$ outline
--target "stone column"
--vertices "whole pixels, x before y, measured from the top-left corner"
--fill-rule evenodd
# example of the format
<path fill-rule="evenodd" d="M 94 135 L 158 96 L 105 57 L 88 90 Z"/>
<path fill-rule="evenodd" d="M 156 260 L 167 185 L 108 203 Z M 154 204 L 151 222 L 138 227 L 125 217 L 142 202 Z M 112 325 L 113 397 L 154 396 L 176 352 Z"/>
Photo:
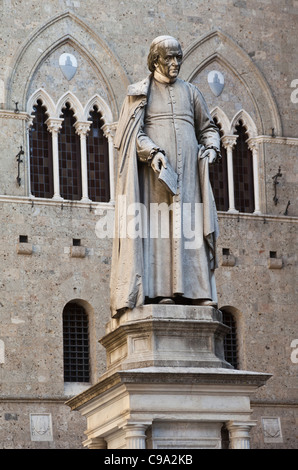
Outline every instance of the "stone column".
<path fill-rule="evenodd" d="M 260 207 L 259 184 L 259 166 L 258 147 L 258 143 L 253 139 L 248 139 L 247 142 L 248 146 L 252 153 L 253 163 L 253 170 L 254 192 L 254 203 L 255 205 L 254 214 L 260 215 L 261 214 Z"/>
<path fill-rule="evenodd" d="M 126 447 L 126 449 L 146 449 L 146 435 L 145 433 L 148 426 L 147 424 L 135 423 L 129 423 L 124 426 L 123 429 L 125 433 Z"/>
<path fill-rule="evenodd" d="M 83 122 L 77 121 L 75 124 L 76 133 L 80 136 L 81 163 L 82 187 L 82 197 L 81 202 L 91 202 L 88 196 L 88 182 L 87 159 L 87 148 L 86 137 L 92 123 L 89 121 Z"/>
<path fill-rule="evenodd" d="M 90 438 L 83 442 L 83 445 L 89 449 L 105 449 L 107 448 L 107 444 L 105 440 L 103 438 L 99 437 L 94 437 L 96 438 Z"/>
<path fill-rule="evenodd" d="M 49 131 L 52 135 L 52 145 L 53 167 L 54 193 L 53 199 L 58 200 L 64 199 L 60 196 L 60 187 L 59 166 L 59 162 L 58 139 L 58 133 L 62 126 L 63 118 L 53 118 L 49 117 L 46 122 L 45 122 Z"/>
<path fill-rule="evenodd" d="M 229 449 L 250 449 L 250 432 L 252 427 L 256 425 L 256 422 L 250 421 L 229 421 L 226 425 L 229 432 L 229 436 L 230 444 Z"/>
<path fill-rule="evenodd" d="M 227 152 L 227 161 L 228 183 L 229 206 L 228 212 L 233 213 L 238 213 L 239 211 L 235 209 L 234 188 L 233 164 L 233 156 L 232 152 L 237 140 L 238 135 L 230 135 L 232 136 L 227 135 L 222 138 L 222 143 L 225 148 Z"/>
<path fill-rule="evenodd" d="M 31 167 L 30 158 L 31 154 L 30 149 L 30 130 L 33 125 L 33 116 L 30 116 L 27 121 L 26 132 L 27 149 L 29 149 L 28 153 L 27 164 L 27 188 L 28 188 L 27 192 L 30 198 L 34 197 L 31 192 Z"/>
<path fill-rule="evenodd" d="M 108 140 L 109 163 L 109 174 L 110 196 L 110 202 L 113 203 L 115 198 L 115 193 L 114 172 L 114 147 L 113 142 L 116 129 L 116 125 L 117 124 L 114 123 L 110 124 L 105 124 L 102 128 L 104 135 Z"/>

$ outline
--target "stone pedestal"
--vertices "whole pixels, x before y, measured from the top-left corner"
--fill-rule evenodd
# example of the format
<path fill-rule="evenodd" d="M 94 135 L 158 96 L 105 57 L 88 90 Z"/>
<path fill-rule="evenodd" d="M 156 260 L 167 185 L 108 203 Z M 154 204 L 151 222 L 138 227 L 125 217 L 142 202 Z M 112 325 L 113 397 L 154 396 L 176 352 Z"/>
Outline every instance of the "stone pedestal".
<path fill-rule="evenodd" d="M 224 359 L 223 340 L 228 328 L 222 324 L 221 311 L 210 307 L 167 305 L 147 305 L 140 308 L 129 310 L 117 319 L 112 319 L 107 326 L 105 336 L 100 340 L 107 352 L 107 370 L 96 384 L 66 403 L 74 410 L 79 410 L 87 419 L 87 439 L 83 444 L 90 448 L 104 448 L 104 442 L 108 449 L 209 448 L 222 448 L 221 429 L 224 423 L 230 434 L 230 448 L 249 448 L 249 430 L 255 423 L 251 421 L 250 395 L 267 381 L 270 375 L 246 371 L 235 370 Z"/>

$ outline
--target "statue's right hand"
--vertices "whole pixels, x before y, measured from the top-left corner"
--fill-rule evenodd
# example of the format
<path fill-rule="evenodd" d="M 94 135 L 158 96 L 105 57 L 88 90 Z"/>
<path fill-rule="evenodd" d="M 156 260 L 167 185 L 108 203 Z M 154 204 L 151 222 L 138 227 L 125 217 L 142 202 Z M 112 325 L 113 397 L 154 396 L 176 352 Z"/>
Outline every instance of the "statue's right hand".
<path fill-rule="evenodd" d="M 164 154 L 160 152 L 156 153 L 152 160 L 151 164 L 152 170 L 153 168 L 154 172 L 158 173 L 161 171 L 161 167 L 167 168 L 167 160 Z"/>

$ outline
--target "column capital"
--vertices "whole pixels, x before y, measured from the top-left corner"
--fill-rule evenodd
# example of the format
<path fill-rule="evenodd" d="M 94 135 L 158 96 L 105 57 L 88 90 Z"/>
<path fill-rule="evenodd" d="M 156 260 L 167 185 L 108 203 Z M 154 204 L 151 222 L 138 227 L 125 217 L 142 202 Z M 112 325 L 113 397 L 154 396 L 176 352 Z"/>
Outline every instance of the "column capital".
<path fill-rule="evenodd" d="M 229 421 L 225 424 L 229 432 L 230 442 L 230 449 L 250 449 L 250 432 L 252 427 L 256 425 L 257 421 Z"/>
<path fill-rule="evenodd" d="M 117 123 L 111 123 L 107 124 L 104 124 L 102 127 L 102 128 L 104 135 L 107 139 L 112 139 L 114 138 L 117 127 Z"/>
<path fill-rule="evenodd" d="M 91 121 L 76 121 L 74 125 L 75 129 L 76 129 L 76 133 L 79 135 L 84 135 L 86 136 L 89 131 L 92 123 Z"/>
<path fill-rule="evenodd" d="M 129 422 L 122 427 L 125 433 L 126 447 L 128 449 L 146 449 L 146 436 L 145 432 L 148 427 L 149 423 Z"/>
<path fill-rule="evenodd" d="M 89 438 L 81 443 L 85 446 L 83 447 L 88 447 L 88 449 L 105 449 L 107 448 L 107 444 L 103 437 L 95 437 L 93 438 Z"/>
<path fill-rule="evenodd" d="M 223 143 L 224 148 L 230 147 L 231 149 L 235 145 L 237 141 L 238 135 L 224 135 L 221 139 L 222 145 Z"/>
<path fill-rule="evenodd" d="M 57 118 L 49 117 L 45 122 L 45 123 L 47 126 L 49 132 L 54 133 L 58 133 L 62 126 L 62 124 L 64 120 L 63 118 Z"/>
<path fill-rule="evenodd" d="M 252 138 L 247 139 L 247 141 L 246 142 L 250 150 L 253 151 L 258 149 L 259 144 L 256 138 L 250 137 Z"/>

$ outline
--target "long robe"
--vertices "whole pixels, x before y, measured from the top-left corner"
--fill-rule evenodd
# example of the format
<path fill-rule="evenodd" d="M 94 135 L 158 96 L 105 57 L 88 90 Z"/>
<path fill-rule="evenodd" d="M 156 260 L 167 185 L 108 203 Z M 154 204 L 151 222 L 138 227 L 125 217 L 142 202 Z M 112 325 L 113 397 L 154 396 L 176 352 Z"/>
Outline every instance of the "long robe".
<path fill-rule="evenodd" d="M 112 314 L 125 307 L 133 308 L 144 303 L 145 298 L 182 296 L 188 299 L 211 299 L 216 301 L 216 292 L 214 280 L 215 256 L 215 242 L 218 235 L 218 226 L 216 210 L 208 173 L 208 159 L 198 159 L 200 146 L 219 150 L 219 133 L 209 113 L 205 102 L 200 92 L 195 86 L 179 79 L 172 84 L 159 83 L 151 76 L 141 82 L 130 86 L 120 116 L 114 143 L 119 152 L 119 169 L 117 189 L 111 281 L 111 304 Z M 173 197 L 160 182 L 149 164 L 152 150 L 158 148 L 164 151 L 171 166 L 178 173 L 178 193 Z M 121 235 L 124 213 L 129 205 L 142 203 L 146 209 L 142 222 L 139 218 L 137 223 L 142 224 L 141 237 Z M 156 208 L 163 203 L 174 208 L 162 222 L 168 224 L 168 236 L 156 235 L 152 236 L 152 207 Z M 189 247 L 189 232 L 185 234 L 184 225 L 186 213 L 189 208 L 192 222 L 188 229 L 195 229 L 202 232 L 202 244 Z M 199 208 L 197 221 L 195 225 L 195 207 Z M 125 208 L 123 204 L 123 196 L 125 196 Z"/>

